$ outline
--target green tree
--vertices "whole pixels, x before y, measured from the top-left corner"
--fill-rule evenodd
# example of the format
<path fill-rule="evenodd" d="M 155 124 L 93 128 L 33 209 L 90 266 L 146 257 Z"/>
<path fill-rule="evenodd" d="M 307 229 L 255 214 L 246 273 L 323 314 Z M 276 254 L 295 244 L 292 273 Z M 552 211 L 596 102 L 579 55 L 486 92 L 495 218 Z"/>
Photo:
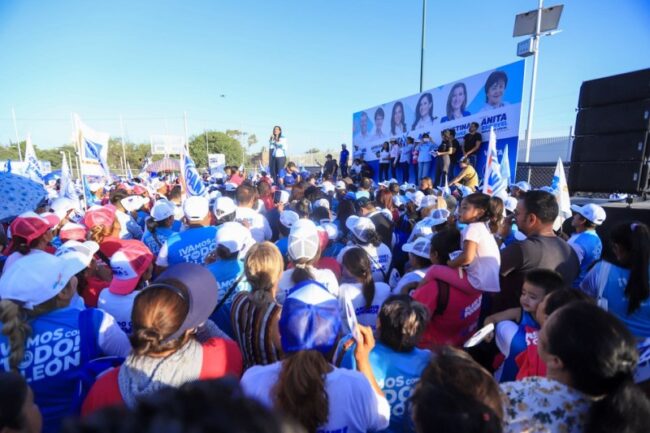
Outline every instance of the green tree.
<path fill-rule="evenodd" d="M 225 133 L 220 131 L 209 130 L 201 134 L 190 137 L 189 147 L 191 155 L 197 167 L 207 167 L 207 153 L 221 153 L 225 155 L 226 165 L 239 165 L 243 162 L 244 151 L 238 138 L 242 133 L 237 130 L 227 130 Z"/>

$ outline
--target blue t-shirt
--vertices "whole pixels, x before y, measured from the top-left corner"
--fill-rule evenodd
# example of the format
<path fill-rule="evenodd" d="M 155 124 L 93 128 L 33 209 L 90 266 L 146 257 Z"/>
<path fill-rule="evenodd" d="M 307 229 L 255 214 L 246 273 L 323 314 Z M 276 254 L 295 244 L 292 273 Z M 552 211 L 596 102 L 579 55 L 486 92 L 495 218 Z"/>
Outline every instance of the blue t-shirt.
<path fill-rule="evenodd" d="M 342 150 L 340 153 L 340 165 L 347 165 L 347 164 L 349 157 L 349 152 L 346 148 L 346 150 Z"/>
<path fill-rule="evenodd" d="M 157 238 L 160 244 L 157 243 L 152 233 L 147 230 L 143 236 L 142 241 L 156 257 L 164 244 L 166 240 L 176 232 L 170 228 L 162 227 L 158 227 L 155 232 Z"/>
<path fill-rule="evenodd" d="M 218 302 L 220 303 L 229 289 L 244 271 L 244 264 L 242 260 L 236 259 L 232 260 L 219 260 L 207 266 L 207 268 L 214 276 L 218 283 Z M 244 276 L 240 281 L 237 286 L 221 308 L 210 316 L 210 319 L 214 321 L 221 330 L 228 334 L 231 338 L 235 338 L 231 323 L 230 314 L 233 296 L 241 291 L 248 291 L 249 287 Z"/>
<path fill-rule="evenodd" d="M 413 427 L 408 410 L 408 401 L 424 369 L 431 360 L 431 351 L 415 348 L 409 352 L 397 352 L 378 341 L 368 357 L 376 380 L 379 386 L 383 391 L 391 407 L 391 414 L 389 427 L 383 432 L 408 432 L 413 431 Z M 354 351 L 351 347 L 345 354 L 341 363 L 341 368 L 356 369 L 356 363 L 354 357 Z"/>
<path fill-rule="evenodd" d="M 166 258 L 167 264 L 161 263 L 161 265 L 168 266 L 181 263 L 191 263 L 204 264 L 206 256 L 216 248 L 216 235 L 218 228 L 213 226 L 190 228 L 183 232 L 175 233 L 168 238 L 166 242 L 167 247 Z M 159 259 L 165 254 L 162 249 L 159 254 Z"/>
<path fill-rule="evenodd" d="M 286 257 L 288 253 L 288 239 L 289 238 L 286 237 L 279 239 L 274 243 L 279 250 L 283 257 Z"/>
<path fill-rule="evenodd" d="M 603 298 L 607 299 L 607 303 L 608 311 L 616 316 L 623 321 L 633 335 L 638 338 L 646 338 L 650 337 L 650 297 L 642 301 L 640 307 L 631 314 L 628 314 L 629 301 L 625 295 L 625 291 L 630 275 L 631 270 L 611 264 L 610 270 L 607 276 L 606 283 L 603 292 Z M 581 289 L 594 297 L 598 297 L 598 281 L 600 272 L 600 268 L 605 262 L 601 261 L 592 268 L 582 282 Z"/>
<path fill-rule="evenodd" d="M 29 321 L 32 331 L 27 339 L 24 358 L 19 367 L 20 372 L 26 379 L 33 391 L 35 401 L 43 416 L 43 433 L 59 432 L 63 418 L 72 415 L 74 399 L 78 392 L 80 373 L 83 367 L 82 362 L 80 319 L 81 310 L 70 306 L 41 315 Z M 10 351 L 9 342 L 5 334 L 0 334 L 0 371 L 9 371 L 9 359 Z M 98 343 L 99 324 L 104 313 L 94 309 L 97 319 L 96 324 L 88 335 L 95 340 L 88 345 L 98 351 Z M 93 357 L 99 353 L 86 353 L 85 357 Z"/>
<path fill-rule="evenodd" d="M 602 251 L 602 241 L 594 230 L 587 230 L 587 231 L 571 236 L 568 242 L 574 249 L 580 261 L 580 271 L 578 276 L 573 283 L 573 287 L 579 287 L 581 282 L 592 265 L 594 263 L 600 259 Z"/>
<path fill-rule="evenodd" d="M 434 148 L 435 147 L 433 143 L 429 142 L 424 142 L 419 145 L 418 162 L 418 163 L 427 162 L 431 162 L 433 157 L 430 153 Z"/>
<path fill-rule="evenodd" d="M 516 357 L 527 348 L 526 341 L 526 327 L 530 328 L 539 329 L 539 325 L 530 313 L 522 310 L 522 314 L 521 321 L 519 322 L 517 331 L 510 344 L 509 353 L 505 360 L 504 359 L 503 370 L 500 379 L 500 383 L 511 381 L 515 381 L 519 368 L 516 362 Z"/>

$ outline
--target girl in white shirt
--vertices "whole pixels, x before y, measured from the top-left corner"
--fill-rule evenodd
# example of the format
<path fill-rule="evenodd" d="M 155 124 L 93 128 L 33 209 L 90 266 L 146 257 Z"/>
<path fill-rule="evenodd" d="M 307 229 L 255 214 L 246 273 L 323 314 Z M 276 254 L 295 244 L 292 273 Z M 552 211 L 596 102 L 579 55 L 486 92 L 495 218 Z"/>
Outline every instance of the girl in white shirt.
<path fill-rule="evenodd" d="M 342 279 L 344 282 L 340 287 L 341 299 L 349 298 L 352 302 L 359 323 L 365 326 L 375 329 L 379 311 L 386 298 L 391 295 L 390 288 L 387 284 L 380 282 L 376 283 L 373 279 L 370 260 L 368 255 L 362 248 L 355 247 L 347 250 L 343 256 Z"/>
<path fill-rule="evenodd" d="M 500 251 L 488 224 L 497 224 L 502 215 L 497 211 L 499 206 L 504 207 L 501 199 L 481 193 L 473 193 L 462 200 L 459 211 L 459 222 L 469 225 L 461 232 L 462 248 L 462 253 L 447 263 L 449 267 L 459 267 L 466 266 L 468 280 L 475 289 L 488 292 L 499 292 Z"/>
<path fill-rule="evenodd" d="M 389 179 L 389 168 L 391 164 L 391 155 L 388 142 L 384 142 L 381 149 L 379 153 L 379 161 L 380 159 L 379 165 L 380 169 L 379 178 L 380 181 L 385 181 Z"/>

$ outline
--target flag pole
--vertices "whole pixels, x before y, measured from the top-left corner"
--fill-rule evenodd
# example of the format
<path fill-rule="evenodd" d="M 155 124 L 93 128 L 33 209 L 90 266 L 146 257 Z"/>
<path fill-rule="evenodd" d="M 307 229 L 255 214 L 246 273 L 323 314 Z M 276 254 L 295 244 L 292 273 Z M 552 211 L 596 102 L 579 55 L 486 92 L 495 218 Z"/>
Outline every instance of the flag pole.
<path fill-rule="evenodd" d="M 120 119 L 121 137 L 121 141 L 123 158 L 125 165 L 125 172 L 126 170 L 126 160 L 127 162 L 125 150 L 124 131 L 124 127 L 122 114 L 120 112 Z"/>
<path fill-rule="evenodd" d="M 80 132 L 75 117 L 73 113 L 71 113 L 71 121 L 72 121 L 75 140 L 75 145 L 77 150 L 79 169 L 80 178 L 82 182 L 82 188 L 84 204 L 85 209 L 88 209 L 88 199 L 86 195 L 86 180 L 83 171 L 83 165 L 81 162 L 81 151 Z"/>

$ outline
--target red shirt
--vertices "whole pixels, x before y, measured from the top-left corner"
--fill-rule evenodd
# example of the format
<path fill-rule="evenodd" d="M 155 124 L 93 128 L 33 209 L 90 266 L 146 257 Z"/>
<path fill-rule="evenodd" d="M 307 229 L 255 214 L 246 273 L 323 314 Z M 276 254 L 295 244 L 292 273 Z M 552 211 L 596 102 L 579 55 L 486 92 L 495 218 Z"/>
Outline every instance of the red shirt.
<path fill-rule="evenodd" d="M 440 265 L 432 265 L 425 275 L 422 285 L 413 293 L 412 297 L 426 306 L 431 316 L 419 345 L 422 348 L 430 348 L 437 345 L 446 345 L 461 346 L 477 329 L 482 293 L 471 286 L 464 271 L 461 279 L 458 269 Z M 432 315 L 437 307 L 439 289 L 436 279 L 449 283 L 449 300 L 446 308 L 441 315 Z"/>
<path fill-rule="evenodd" d="M 516 378 L 516 380 L 522 380 L 527 377 L 536 376 L 546 377 L 546 366 L 538 352 L 538 334 L 539 330 L 526 326 L 525 329 L 526 349 L 517 356 L 515 360 L 519 368 Z"/>
<path fill-rule="evenodd" d="M 238 379 L 242 373 L 242 355 L 236 343 L 231 340 L 219 338 L 212 338 L 202 344 L 203 358 L 202 367 L 199 379 L 203 380 L 217 378 L 229 375 L 235 375 Z M 97 379 L 83 403 L 81 413 L 83 417 L 104 407 L 125 405 L 119 388 L 118 381 L 119 368 L 113 368 Z"/>

